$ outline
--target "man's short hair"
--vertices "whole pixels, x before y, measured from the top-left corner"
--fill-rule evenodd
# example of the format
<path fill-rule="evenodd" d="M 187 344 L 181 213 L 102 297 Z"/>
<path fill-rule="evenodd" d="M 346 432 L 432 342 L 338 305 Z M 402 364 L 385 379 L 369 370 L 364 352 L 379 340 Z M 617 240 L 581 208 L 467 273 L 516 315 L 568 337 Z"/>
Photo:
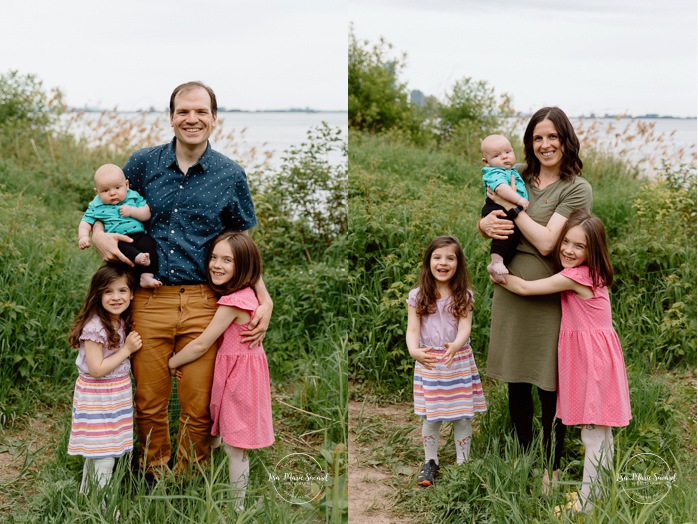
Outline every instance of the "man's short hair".
<path fill-rule="evenodd" d="M 174 116 L 174 104 L 176 96 L 180 93 L 187 92 L 197 88 L 202 88 L 206 90 L 210 97 L 211 103 L 211 110 L 213 115 L 217 116 L 217 102 L 215 93 L 210 87 L 199 81 L 191 81 L 180 85 L 175 88 L 170 98 L 170 116 Z"/>

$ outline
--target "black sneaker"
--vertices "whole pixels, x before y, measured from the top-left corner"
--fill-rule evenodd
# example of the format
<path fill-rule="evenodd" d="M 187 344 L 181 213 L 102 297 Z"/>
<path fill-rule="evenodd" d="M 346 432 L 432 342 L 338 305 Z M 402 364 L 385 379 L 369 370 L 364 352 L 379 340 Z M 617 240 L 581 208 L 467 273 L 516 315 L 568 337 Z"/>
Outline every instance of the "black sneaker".
<path fill-rule="evenodd" d="M 439 467 L 433 459 L 430 459 L 429 462 L 424 464 L 422 469 L 417 478 L 417 484 L 421 486 L 428 487 L 433 485 L 438 474 Z"/>

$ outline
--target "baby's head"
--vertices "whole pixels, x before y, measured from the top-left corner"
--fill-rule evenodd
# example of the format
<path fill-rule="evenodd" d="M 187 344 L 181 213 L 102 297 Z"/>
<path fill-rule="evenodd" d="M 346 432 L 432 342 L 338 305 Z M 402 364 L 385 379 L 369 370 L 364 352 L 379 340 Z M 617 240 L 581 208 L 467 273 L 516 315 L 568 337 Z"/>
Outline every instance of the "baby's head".
<path fill-rule="evenodd" d="M 516 161 L 515 155 L 512 147 L 508 139 L 501 135 L 489 135 L 481 143 L 482 160 L 484 164 L 488 166 L 509 169 L 513 168 Z"/>
<path fill-rule="evenodd" d="M 117 204 L 125 200 L 128 188 L 128 183 L 121 168 L 113 164 L 106 164 L 98 168 L 94 176 L 95 190 L 102 203 L 107 204 Z"/>

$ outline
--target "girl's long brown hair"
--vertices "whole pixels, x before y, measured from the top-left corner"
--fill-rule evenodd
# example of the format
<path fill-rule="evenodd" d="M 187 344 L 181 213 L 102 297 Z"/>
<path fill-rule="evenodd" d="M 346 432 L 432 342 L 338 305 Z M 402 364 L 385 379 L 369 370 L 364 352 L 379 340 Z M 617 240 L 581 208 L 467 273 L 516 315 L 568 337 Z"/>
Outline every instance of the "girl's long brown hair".
<path fill-rule="evenodd" d="M 211 243 L 207 257 L 207 279 L 211 288 L 220 295 L 228 295 L 243 288 L 254 286 L 262 276 L 262 260 L 260 251 L 252 239 L 246 233 L 227 231 L 217 236 Z M 221 242 L 227 242 L 231 249 L 234 263 L 234 274 L 231 280 L 222 285 L 215 285 L 211 280 L 210 273 L 208 267 L 214 247 Z"/>
<path fill-rule="evenodd" d="M 540 171 L 541 165 L 535 154 L 533 146 L 533 135 L 536 125 L 545 120 L 551 121 L 556 128 L 560 141 L 563 158 L 560 168 L 560 176 L 562 180 L 571 180 L 576 176 L 581 176 L 583 163 L 579 157 L 580 143 L 572 125 L 565 113 L 559 107 L 544 107 L 536 112 L 531 118 L 525 130 L 523 139 L 526 164 L 521 177 L 527 182 L 531 183 L 537 179 Z"/>
<path fill-rule="evenodd" d="M 103 307 L 101 301 L 104 292 L 110 284 L 121 277 L 125 277 L 129 289 L 133 292 L 135 288 L 135 274 L 132 269 L 124 264 L 117 264 L 107 263 L 100 267 L 92 277 L 88 293 L 82 306 L 71 327 L 68 339 L 71 347 L 77 348 L 81 344 L 79 339 L 86 324 L 95 315 L 99 317 L 107 334 L 108 348 L 114 351 L 120 347 L 121 341 L 118 331 L 114 327 L 109 314 Z M 125 323 L 125 336 L 130 332 L 131 324 L 131 307 L 129 306 L 121 316 Z"/>
<path fill-rule="evenodd" d="M 438 299 L 435 279 L 431 272 L 430 261 L 434 251 L 442 247 L 453 246 L 456 255 L 457 265 L 454 275 L 449 282 L 452 299 L 449 311 L 457 318 L 465 317 L 473 308 L 473 300 L 471 290 L 470 279 L 464 253 L 460 244 L 456 238 L 451 236 L 441 236 L 431 241 L 425 253 L 419 277 L 419 286 L 420 290 L 418 294 L 416 311 L 419 316 L 426 316 L 436 312 L 436 300 Z"/>
<path fill-rule="evenodd" d="M 587 243 L 587 259 L 586 264 L 589 268 L 594 287 L 610 287 L 613 282 L 613 270 L 610 260 L 605 229 L 601 220 L 587 209 L 580 208 L 573 211 L 564 225 L 557 242 L 554 253 L 556 253 L 555 262 L 556 271 L 563 270 L 560 258 L 560 250 L 562 242 L 566 234 L 572 227 L 580 226 L 586 235 Z"/>

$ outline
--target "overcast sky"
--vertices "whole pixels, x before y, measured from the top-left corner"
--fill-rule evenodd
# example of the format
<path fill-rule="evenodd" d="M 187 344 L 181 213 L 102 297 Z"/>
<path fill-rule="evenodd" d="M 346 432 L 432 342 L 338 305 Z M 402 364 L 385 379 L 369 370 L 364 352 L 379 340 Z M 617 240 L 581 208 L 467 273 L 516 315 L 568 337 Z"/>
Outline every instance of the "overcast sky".
<path fill-rule="evenodd" d="M 190 80 L 201 80 L 214 88 L 220 106 L 252 110 L 301 107 L 330 110 L 347 110 L 347 0 L 140 0 L 99 1 L 95 0 L 10 0 L 3 3 L 0 37 L 0 74 L 16 69 L 25 74 L 34 73 L 49 87 L 61 87 L 69 104 L 81 107 L 86 105 L 129 110 L 149 107 L 166 108 L 173 87 Z"/>
<path fill-rule="evenodd" d="M 558 105 L 570 115 L 628 112 L 633 115 L 653 113 L 687 116 L 696 116 L 696 0 L 568 0 L 564 1 L 522 0 L 350 0 L 349 17 L 357 37 L 377 43 L 382 35 L 398 51 L 407 53 L 407 63 L 402 80 L 411 88 L 442 98 L 456 80 L 466 77 L 485 81 L 499 93 L 510 93 L 517 111 L 533 111 L 547 105 Z"/>

